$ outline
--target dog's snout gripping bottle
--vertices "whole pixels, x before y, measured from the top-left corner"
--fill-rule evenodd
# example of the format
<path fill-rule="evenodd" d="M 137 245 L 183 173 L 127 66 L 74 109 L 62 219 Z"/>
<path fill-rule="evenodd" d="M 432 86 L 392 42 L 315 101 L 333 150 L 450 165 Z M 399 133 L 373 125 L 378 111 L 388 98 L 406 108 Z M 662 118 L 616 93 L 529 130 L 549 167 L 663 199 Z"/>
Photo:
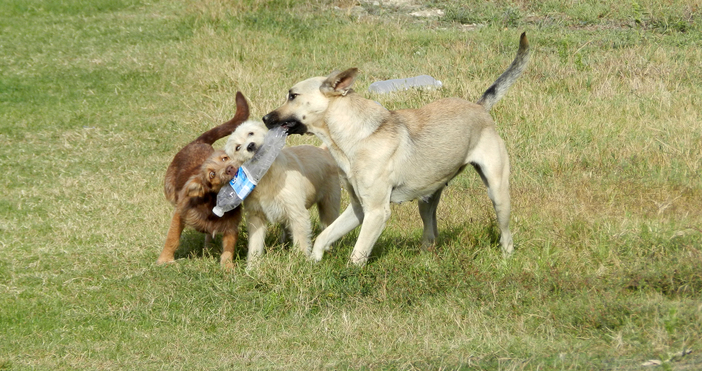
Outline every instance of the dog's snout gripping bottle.
<path fill-rule="evenodd" d="M 217 204 L 213 209 L 213 213 L 221 217 L 227 212 L 239 206 L 246 197 L 255 187 L 270 167 L 282 149 L 285 144 L 287 132 L 283 127 L 279 126 L 268 131 L 262 144 L 251 159 L 244 163 L 238 170 L 235 176 L 230 182 L 220 189 L 217 198 Z"/>

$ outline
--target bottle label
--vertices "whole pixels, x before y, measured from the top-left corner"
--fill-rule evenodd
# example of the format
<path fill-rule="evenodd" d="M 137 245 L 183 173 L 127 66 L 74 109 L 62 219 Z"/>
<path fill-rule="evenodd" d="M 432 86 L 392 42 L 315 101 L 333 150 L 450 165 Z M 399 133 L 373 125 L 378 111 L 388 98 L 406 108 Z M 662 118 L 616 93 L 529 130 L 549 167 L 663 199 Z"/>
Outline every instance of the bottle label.
<path fill-rule="evenodd" d="M 236 176 L 230 181 L 230 184 L 237 195 L 243 201 L 252 191 L 256 185 L 249 177 L 245 170 L 241 166 L 237 172 Z"/>

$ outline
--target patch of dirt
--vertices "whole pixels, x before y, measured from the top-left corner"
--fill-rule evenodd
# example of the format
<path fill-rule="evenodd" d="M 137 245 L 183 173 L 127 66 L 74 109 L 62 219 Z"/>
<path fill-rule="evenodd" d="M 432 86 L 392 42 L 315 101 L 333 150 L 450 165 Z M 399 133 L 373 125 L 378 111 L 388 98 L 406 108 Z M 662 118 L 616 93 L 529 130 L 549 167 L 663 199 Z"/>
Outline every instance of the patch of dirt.
<path fill-rule="evenodd" d="M 368 4 L 376 6 L 381 6 L 402 7 L 407 7 L 405 8 L 414 7 L 418 6 L 411 0 L 361 0 L 360 3 L 364 4 Z"/>
<path fill-rule="evenodd" d="M 357 0 L 353 1 L 344 1 L 334 8 L 357 18 L 370 17 L 382 18 L 395 17 L 408 17 L 420 22 L 430 21 L 431 27 L 440 26 L 435 21 L 440 21 L 445 15 L 445 10 L 438 8 L 424 8 L 422 3 L 414 0 Z M 523 24 L 541 26 L 560 25 L 571 30 L 599 31 L 604 30 L 629 29 L 637 27 L 634 21 L 614 20 L 603 20 L 597 23 L 581 23 L 564 15 L 542 15 L 526 14 L 515 21 Z M 453 24 L 457 28 L 464 31 L 474 31 L 487 25 L 475 24 Z"/>
<path fill-rule="evenodd" d="M 419 4 L 412 0 L 358 0 L 360 1 L 350 3 L 346 6 L 340 5 L 335 7 L 338 11 L 342 11 L 354 17 L 360 18 L 367 17 L 385 17 L 408 16 L 420 22 L 425 21 L 433 21 L 441 19 L 445 14 L 444 9 L 434 8 L 424 8 Z M 485 25 L 470 24 L 458 26 L 465 31 L 473 31 Z"/>
<path fill-rule="evenodd" d="M 434 18 L 442 17 L 444 15 L 444 11 L 440 9 L 426 9 L 422 10 L 416 11 L 409 13 L 409 14 L 415 17 Z"/>

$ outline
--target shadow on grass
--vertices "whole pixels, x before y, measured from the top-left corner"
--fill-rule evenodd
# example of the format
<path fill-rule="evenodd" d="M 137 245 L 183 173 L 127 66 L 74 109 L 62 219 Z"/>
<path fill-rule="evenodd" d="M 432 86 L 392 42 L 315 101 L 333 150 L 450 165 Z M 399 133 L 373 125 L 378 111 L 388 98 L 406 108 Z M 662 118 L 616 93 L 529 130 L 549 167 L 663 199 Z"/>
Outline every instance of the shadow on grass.
<path fill-rule="evenodd" d="M 421 248 L 421 228 L 412 231 L 404 230 L 385 230 L 376 243 L 369 263 L 363 269 L 350 264 L 348 260 L 358 235 L 358 230 L 351 232 L 335 244 L 321 263 L 323 267 L 316 269 L 313 306 L 319 309 L 352 303 L 381 303 L 402 308 L 412 307 L 431 297 L 441 297 L 455 294 L 457 289 L 474 298 L 492 298 L 492 289 L 483 283 L 495 280 L 491 272 L 485 272 L 481 262 L 476 262 L 476 257 L 487 249 L 493 249 L 495 256 L 502 256 L 498 245 L 499 233 L 496 227 L 488 224 L 467 222 L 440 230 L 436 245 L 426 250 Z"/>
<path fill-rule="evenodd" d="M 205 245 L 205 234 L 196 231 L 191 229 L 185 229 L 182 234 L 179 245 L 174 254 L 176 260 L 186 258 L 201 258 L 207 255 L 213 255 L 211 251 L 214 246 L 218 246 L 219 253 L 221 253 L 221 238 L 212 239 L 210 244 L 206 250 Z"/>
<path fill-rule="evenodd" d="M 439 234 L 434 245 L 427 248 L 422 248 L 422 227 L 412 231 L 401 231 L 402 234 L 385 231 L 377 241 L 370 258 L 370 262 L 376 261 L 397 250 L 401 250 L 401 254 L 417 254 L 425 251 L 438 254 L 450 246 L 458 246 L 472 252 L 481 251 L 488 245 L 497 252 L 500 252 L 499 242 L 500 238 L 500 231 L 494 223 L 485 223 L 481 222 L 476 223 L 472 222 L 466 222 L 459 225 L 454 225 L 439 229 Z M 351 243 L 352 247 L 355 242 L 355 238 Z"/>
<path fill-rule="evenodd" d="M 200 259 L 205 258 L 219 261 L 219 258 L 222 253 L 222 236 L 218 235 L 211 239 L 209 243 L 205 247 L 205 234 L 196 231 L 191 229 L 187 229 L 182 233 L 179 245 L 174 255 L 176 260 L 181 259 Z M 242 244 L 241 233 L 237 242 L 236 255 L 234 259 L 245 259 L 246 255 L 245 243 Z"/>
<path fill-rule="evenodd" d="M 205 246 L 206 235 L 189 228 L 183 231 L 179 245 L 174 255 L 176 260 L 178 259 L 209 258 L 218 261 L 222 251 L 222 236 L 218 235 L 211 239 L 208 245 Z M 289 233 L 284 233 L 283 227 L 278 225 L 269 225 L 265 241 L 266 251 L 270 251 L 273 249 L 290 249 L 291 242 Z M 234 260 L 245 260 L 247 253 L 248 237 L 245 222 L 239 227 L 239 235 L 237 240 Z"/>
<path fill-rule="evenodd" d="M 471 254 L 475 251 L 482 251 L 487 244 L 498 253 L 500 249 L 499 244 L 500 233 L 494 221 L 479 220 L 475 221 L 471 220 L 463 223 L 446 226 L 439 226 L 439 234 L 436 243 L 427 249 L 422 249 L 422 225 L 420 224 L 413 228 L 401 230 L 391 230 L 387 228 L 382 232 L 373 249 L 368 264 L 384 259 L 388 254 L 399 254 L 405 256 L 416 255 L 425 252 L 438 254 L 448 246 L 459 246 L 470 250 Z M 178 248 L 175 253 L 175 259 L 209 258 L 217 261 L 222 252 L 222 237 L 219 235 L 211 239 L 209 244 L 205 247 L 205 235 L 187 227 L 182 234 Z M 285 233 L 283 227 L 279 225 L 270 225 L 266 237 L 266 252 L 281 249 L 289 250 L 292 244 L 289 233 Z M 324 256 L 334 255 L 348 259 L 358 238 L 360 227 L 358 227 L 333 244 L 331 251 Z M 246 260 L 248 237 L 245 223 L 241 224 L 237 243 L 235 260 Z M 312 243 L 322 230 L 315 219 Z"/>

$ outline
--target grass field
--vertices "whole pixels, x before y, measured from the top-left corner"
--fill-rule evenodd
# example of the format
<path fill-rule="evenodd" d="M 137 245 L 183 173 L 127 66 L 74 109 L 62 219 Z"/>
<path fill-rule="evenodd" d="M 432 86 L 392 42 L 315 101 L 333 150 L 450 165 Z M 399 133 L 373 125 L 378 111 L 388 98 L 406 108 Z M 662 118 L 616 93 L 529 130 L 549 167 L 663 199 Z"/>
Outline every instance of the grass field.
<path fill-rule="evenodd" d="M 0 370 L 134 369 L 535 370 L 651 369 L 702 370 L 702 4 L 699 0 L 583 1 L 474 1 L 438 0 L 425 3 L 332 1 L 260 0 L 6 0 L 0 3 L 0 252 Z M 391 109 L 418 106 L 442 97 L 459 96 L 475 101 L 513 59 L 520 32 L 528 33 L 533 52 L 530 66 L 492 113 L 510 154 L 515 255 L 503 260 L 492 206 L 477 174 L 468 170 L 452 181 L 439 208 L 439 242 L 432 251 L 420 251 L 421 222 L 414 203 L 393 205 L 393 215 L 375 247 L 372 261 L 362 270 L 346 264 L 358 231 L 345 237 L 316 265 L 270 239 L 263 263 L 253 273 L 244 271 L 246 234 L 243 228 L 234 271 L 219 268 L 219 242 L 204 250 L 202 234 L 186 230 L 174 265 L 155 266 L 173 212 L 161 189 L 165 170 L 176 151 L 202 132 L 234 116 L 236 90 L 246 95 L 257 118 L 281 104 L 288 88 L 301 79 L 355 66 L 362 70 L 355 90 Z M 444 82 L 443 89 L 374 97 L 365 91 L 372 81 L 428 74 Z M 443 17 L 416 18 L 409 12 L 441 8 Z M 287 144 L 319 143 L 315 137 L 290 137 Z"/>

